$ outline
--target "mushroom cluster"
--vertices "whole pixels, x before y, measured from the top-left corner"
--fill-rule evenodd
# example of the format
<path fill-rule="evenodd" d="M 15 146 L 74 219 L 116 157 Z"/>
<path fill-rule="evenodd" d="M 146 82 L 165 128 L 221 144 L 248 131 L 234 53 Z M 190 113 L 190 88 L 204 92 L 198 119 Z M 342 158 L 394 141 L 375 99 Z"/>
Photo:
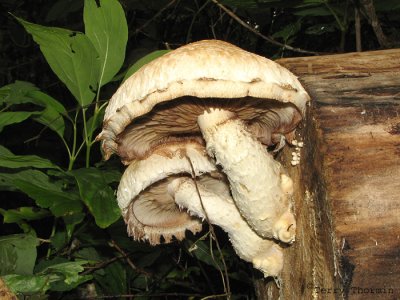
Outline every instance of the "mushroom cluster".
<path fill-rule="evenodd" d="M 295 240 L 296 224 L 291 207 L 292 181 L 281 165 L 268 150 L 275 151 L 293 140 L 295 128 L 302 118 L 309 96 L 297 79 L 291 72 L 270 60 L 248 52 L 223 41 L 205 40 L 183 46 L 145 65 L 124 82 L 111 99 L 105 113 L 103 129 L 99 135 L 105 160 L 115 152 L 128 167 L 121 178 L 117 194 L 117 200 L 130 235 L 137 240 L 147 240 L 152 244 L 184 239 L 186 230 L 196 233 L 201 230 L 204 218 L 226 231 L 235 250 L 242 259 L 250 262 L 266 276 L 278 276 L 283 264 L 282 250 L 278 242 L 291 243 Z"/>

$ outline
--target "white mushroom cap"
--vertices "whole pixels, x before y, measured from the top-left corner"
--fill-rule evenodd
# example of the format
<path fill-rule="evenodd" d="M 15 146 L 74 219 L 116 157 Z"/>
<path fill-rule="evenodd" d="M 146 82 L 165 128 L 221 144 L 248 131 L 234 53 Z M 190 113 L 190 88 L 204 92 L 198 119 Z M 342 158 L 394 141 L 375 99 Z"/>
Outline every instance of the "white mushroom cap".
<path fill-rule="evenodd" d="M 184 145 L 169 145 L 168 149 L 168 156 L 165 155 L 165 149 L 161 152 L 155 152 L 144 160 L 137 161 L 129 165 L 122 177 L 118 188 L 117 197 L 118 204 L 121 209 L 123 217 L 127 225 L 129 234 L 138 240 L 148 240 L 152 244 L 159 244 L 162 237 L 167 243 L 174 237 L 179 240 L 184 238 L 186 229 L 195 233 L 201 229 L 201 223 L 196 219 L 192 218 L 184 212 L 180 211 L 172 198 L 168 195 L 166 185 L 170 182 L 166 178 L 173 175 L 185 173 L 192 174 L 192 166 L 196 176 L 206 173 L 215 172 L 216 168 L 214 162 L 206 155 L 202 146 L 196 143 L 188 143 Z"/>
<path fill-rule="evenodd" d="M 204 40 L 181 47 L 151 62 L 143 67 L 126 80 L 111 99 L 105 114 L 103 130 L 97 138 L 102 141 L 103 152 L 106 159 L 117 150 L 116 138 L 132 120 L 149 112 L 156 104 L 185 96 L 193 96 L 199 98 L 240 98 L 248 96 L 265 99 L 272 99 L 284 102 L 291 102 L 298 108 L 300 112 L 304 112 L 309 96 L 295 76 L 289 71 L 276 63 L 263 57 L 248 52 L 226 42 L 214 40 Z"/>

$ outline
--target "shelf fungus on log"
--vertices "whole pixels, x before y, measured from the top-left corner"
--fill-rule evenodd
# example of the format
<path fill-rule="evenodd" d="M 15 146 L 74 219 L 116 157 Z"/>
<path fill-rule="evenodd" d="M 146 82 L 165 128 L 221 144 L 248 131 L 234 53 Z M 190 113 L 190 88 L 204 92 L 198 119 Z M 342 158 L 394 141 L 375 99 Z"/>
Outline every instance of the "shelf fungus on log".
<path fill-rule="evenodd" d="M 266 148 L 278 150 L 294 138 L 294 132 L 304 113 L 309 96 L 295 76 L 291 72 L 270 60 L 248 52 L 225 42 L 214 40 L 205 40 L 181 47 L 145 65 L 124 82 L 111 99 L 105 113 L 103 128 L 97 139 L 101 141 L 105 160 L 115 152 L 128 167 L 121 180 L 117 198 L 130 233 L 137 239 L 148 239 L 152 244 L 159 243 L 162 238 L 167 242 L 174 238 L 183 239 L 185 227 L 193 232 L 200 230 L 201 222 L 176 208 L 175 199 L 167 191 L 171 182 L 183 174 L 197 176 L 200 182 L 214 174 L 225 173 L 227 181 L 223 183 L 229 187 L 229 195 L 223 199 L 218 198 L 219 194 L 207 189 L 208 185 L 201 187 L 206 196 L 202 201 L 218 201 L 219 205 L 227 204 L 227 210 L 241 216 L 244 223 L 238 227 L 254 233 L 261 248 L 270 249 L 274 253 L 264 250 L 271 257 L 280 253 L 277 244 L 268 248 L 274 239 L 289 243 L 295 240 L 296 223 L 291 208 L 292 182 L 279 162 L 275 161 Z M 242 254 L 237 239 L 246 239 L 247 233 L 241 236 L 240 232 L 229 234 L 239 255 L 249 261 L 266 274 L 274 274 L 278 267 L 261 266 L 256 258 L 257 248 L 245 250 L 252 255 Z M 178 199 L 186 208 L 194 212 L 191 201 L 197 201 L 195 196 L 191 199 Z M 197 210 L 194 215 L 201 216 L 202 212 Z M 226 199 L 233 199 L 234 205 Z"/>

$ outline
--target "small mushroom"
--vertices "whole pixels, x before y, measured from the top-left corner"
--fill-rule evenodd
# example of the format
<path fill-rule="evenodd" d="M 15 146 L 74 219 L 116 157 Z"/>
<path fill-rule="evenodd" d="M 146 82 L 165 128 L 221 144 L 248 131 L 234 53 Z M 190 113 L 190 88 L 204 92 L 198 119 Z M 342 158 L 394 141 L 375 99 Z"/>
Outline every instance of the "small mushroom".
<path fill-rule="evenodd" d="M 204 173 L 216 172 L 216 167 L 211 159 L 206 155 L 202 146 L 194 142 L 183 145 L 170 145 L 168 150 L 170 154 L 168 157 L 156 151 L 143 160 L 136 161 L 128 166 L 123 175 L 120 181 L 117 194 L 117 200 L 124 219 L 127 224 L 129 234 L 136 240 L 147 240 L 152 244 L 159 244 L 162 240 L 166 242 L 170 242 L 174 236 L 178 241 L 184 238 L 186 229 L 194 233 L 201 230 L 201 224 L 198 219 L 192 218 L 184 212 L 180 211 L 171 197 L 167 192 L 168 177 L 178 174 L 185 173 L 192 174 L 193 171 L 197 177 Z M 185 149 L 184 154 L 182 149 Z"/>
<path fill-rule="evenodd" d="M 253 231 L 239 213 L 229 193 L 228 186 L 220 183 L 221 181 L 207 177 L 203 178 L 196 183 L 190 178 L 175 178 L 168 186 L 169 192 L 179 206 L 187 209 L 189 213 L 203 219 L 207 219 L 210 223 L 221 227 L 228 235 L 233 247 L 240 258 L 244 260 L 252 263 L 255 268 L 263 272 L 264 276 L 278 276 L 282 270 L 283 264 L 283 253 L 281 247 L 272 240 L 262 238 Z"/>

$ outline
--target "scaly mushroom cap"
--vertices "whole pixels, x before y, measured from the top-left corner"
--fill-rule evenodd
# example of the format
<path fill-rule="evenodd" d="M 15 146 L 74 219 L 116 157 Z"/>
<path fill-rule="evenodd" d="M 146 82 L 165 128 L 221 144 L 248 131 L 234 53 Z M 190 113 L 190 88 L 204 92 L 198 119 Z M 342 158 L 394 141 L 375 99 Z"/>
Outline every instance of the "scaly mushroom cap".
<path fill-rule="evenodd" d="M 111 99 L 105 113 L 103 130 L 97 138 L 102 141 L 102 146 L 105 159 L 108 159 L 111 154 L 118 151 L 118 137 L 133 120 L 148 113 L 156 104 L 185 96 L 191 96 L 199 98 L 234 98 L 253 97 L 263 99 L 271 99 L 283 102 L 291 102 L 300 112 L 304 112 L 306 103 L 310 98 L 297 79 L 291 72 L 272 61 L 260 56 L 248 52 L 226 42 L 214 40 L 204 40 L 181 47 L 151 62 L 143 67 L 126 80 Z M 292 116 L 296 120 L 300 119 Z"/>

